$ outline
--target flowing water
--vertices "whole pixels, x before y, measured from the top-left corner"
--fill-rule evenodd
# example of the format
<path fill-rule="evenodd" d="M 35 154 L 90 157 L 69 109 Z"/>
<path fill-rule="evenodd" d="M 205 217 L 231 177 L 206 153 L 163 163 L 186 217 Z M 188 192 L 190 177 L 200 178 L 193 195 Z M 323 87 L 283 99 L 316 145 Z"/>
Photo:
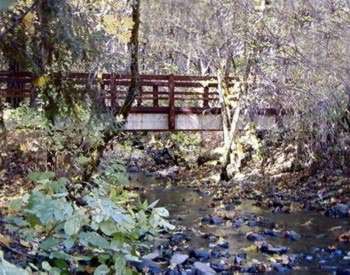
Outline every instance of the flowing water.
<path fill-rule="evenodd" d="M 255 206 L 252 201 L 243 201 L 226 212 L 234 217 L 222 225 L 203 225 L 201 221 L 203 217 L 213 214 L 214 209 L 207 207 L 210 203 L 210 197 L 197 192 L 190 188 L 168 184 L 150 177 L 148 178 L 141 175 L 136 175 L 132 177 L 132 185 L 141 186 L 143 191 L 141 197 L 151 202 L 159 200 L 159 206 L 164 206 L 169 210 L 173 223 L 178 226 L 183 226 L 188 229 L 187 233 L 191 239 L 189 243 L 189 249 L 209 248 L 209 240 L 202 237 L 203 233 L 211 233 L 224 239 L 229 243 L 229 252 L 234 255 L 244 250 L 247 254 L 247 261 L 255 259 L 268 263 L 272 257 L 251 248 L 254 243 L 246 239 L 247 232 L 261 232 L 270 230 L 275 223 L 279 232 L 294 231 L 301 235 L 300 240 L 292 241 L 286 238 L 274 236 L 266 237 L 267 242 L 275 246 L 288 246 L 288 255 L 295 255 L 299 259 L 293 267 L 293 274 L 350 274 L 350 273 L 339 273 L 339 268 L 350 269 L 350 245 L 340 244 L 336 241 L 337 235 L 350 230 L 349 219 L 336 219 L 325 216 L 319 213 L 302 211 L 289 214 L 279 213 L 274 213 L 269 209 L 265 209 Z M 240 223 L 243 219 L 246 222 Z"/>

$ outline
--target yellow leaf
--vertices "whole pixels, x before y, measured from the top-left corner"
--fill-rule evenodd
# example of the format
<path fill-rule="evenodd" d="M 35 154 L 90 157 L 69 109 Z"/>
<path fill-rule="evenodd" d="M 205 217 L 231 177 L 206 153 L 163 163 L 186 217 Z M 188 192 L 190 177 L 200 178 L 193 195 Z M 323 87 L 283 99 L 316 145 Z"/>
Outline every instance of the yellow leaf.
<path fill-rule="evenodd" d="M 0 234 L 0 245 L 2 246 L 9 247 L 11 243 L 11 239 L 9 237 L 2 234 Z"/>
<path fill-rule="evenodd" d="M 33 83 L 36 87 L 41 88 L 42 88 L 48 83 L 50 79 L 48 75 L 45 75 L 41 76 L 35 79 Z"/>
<path fill-rule="evenodd" d="M 243 249 L 245 252 L 256 252 L 257 251 L 257 247 L 255 245 L 251 245 Z"/>

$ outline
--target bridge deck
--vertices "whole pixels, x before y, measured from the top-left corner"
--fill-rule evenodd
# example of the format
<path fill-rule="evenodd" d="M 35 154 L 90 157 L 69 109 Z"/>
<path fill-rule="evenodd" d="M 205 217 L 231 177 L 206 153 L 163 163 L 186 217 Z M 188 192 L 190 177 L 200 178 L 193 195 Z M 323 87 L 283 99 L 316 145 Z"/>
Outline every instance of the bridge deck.
<path fill-rule="evenodd" d="M 141 93 L 136 98 L 131 110 L 124 130 L 172 131 L 174 130 L 207 131 L 217 131 L 222 129 L 221 112 L 216 77 L 211 77 L 164 75 L 141 75 Z M 104 107 L 116 110 L 124 103 L 131 81 L 131 75 L 105 74 L 97 77 L 84 73 L 69 73 L 62 75 L 56 75 L 52 76 L 62 82 L 68 83 L 73 86 L 75 92 L 81 91 L 82 93 L 93 90 L 96 95 L 96 100 Z M 13 100 L 17 100 L 25 98 L 29 98 L 32 103 L 36 100 L 38 93 L 36 86 L 37 78 L 35 75 L 26 72 L 13 74 L 8 72 L 0 72 L 0 98 L 3 97 Z"/>

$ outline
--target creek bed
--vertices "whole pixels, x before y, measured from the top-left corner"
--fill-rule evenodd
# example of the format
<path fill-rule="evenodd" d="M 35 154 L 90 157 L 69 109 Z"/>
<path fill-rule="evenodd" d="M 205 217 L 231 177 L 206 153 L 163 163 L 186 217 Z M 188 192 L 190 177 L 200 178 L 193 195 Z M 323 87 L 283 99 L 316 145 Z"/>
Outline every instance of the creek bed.
<path fill-rule="evenodd" d="M 170 184 L 160 180 L 138 174 L 131 176 L 131 185 L 142 187 L 141 198 L 151 202 L 159 200 L 159 206 L 167 207 L 171 216 L 171 222 L 179 228 L 183 228 L 183 232 L 189 239 L 184 247 L 175 248 L 182 253 L 190 255 L 191 251 L 201 249 L 210 251 L 212 247 L 209 239 L 202 236 L 214 236 L 228 243 L 225 259 L 225 263 L 232 263 L 232 258 L 243 253 L 247 256 L 244 261 L 247 265 L 253 265 L 257 263 L 270 264 L 275 256 L 254 248 L 257 244 L 254 238 L 262 238 L 274 247 L 286 247 L 289 251 L 284 255 L 295 260 L 290 271 L 294 274 L 350 274 L 350 244 L 336 242 L 336 238 L 342 233 L 350 230 L 349 219 L 338 219 L 327 217 L 317 212 L 305 211 L 294 212 L 289 214 L 281 213 L 272 213 L 271 209 L 265 209 L 255 206 L 253 201 L 246 200 L 224 208 L 227 216 L 232 217 L 216 224 L 205 223 L 205 217 L 215 217 L 214 209 L 209 207 L 211 200 L 210 196 L 187 187 Z M 250 232 L 258 235 L 252 235 L 254 240 L 248 240 L 247 236 Z M 275 268 L 275 273 L 281 273 L 282 269 Z M 167 264 L 161 266 L 166 270 Z M 241 269 L 246 271 L 249 269 Z"/>

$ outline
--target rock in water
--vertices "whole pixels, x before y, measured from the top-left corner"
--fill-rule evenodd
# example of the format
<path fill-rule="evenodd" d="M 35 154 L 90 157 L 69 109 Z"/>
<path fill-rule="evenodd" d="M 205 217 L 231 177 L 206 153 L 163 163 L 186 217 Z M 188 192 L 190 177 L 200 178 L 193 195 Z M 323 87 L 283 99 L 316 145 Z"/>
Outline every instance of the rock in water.
<path fill-rule="evenodd" d="M 168 178 L 175 179 L 178 171 L 179 171 L 179 167 L 178 166 L 174 166 L 172 167 L 158 171 L 156 172 L 156 176 L 163 178 Z"/>
<path fill-rule="evenodd" d="M 222 224 L 224 222 L 222 218 L 217 216 L 212 216 L 210 219 L 210 224 L 217 225 Z"/>
<path fill-rule="evenodd" d="M 209 260 L 210 256 L 210 253 L 207 251 L 203 249 L 199 249 L 191 251 L 190 256 L 195 258 L 201 261 L 205 261 Z"/>
<path fill-rule="evenodd" d="M 177 253 L 175 254 L 171 257 L 170 263 L 173 265 L 180 265 L 184 263 L 189 257 L 188 255 L 184 254 Z"/>
<path fill-rule="evenodd" d="M 326 211 L 326 215 L 331 217 L 340 218 L 345 218 L 350 216 L 350 206 L 346 204 L 338 203 L 340 204 L 338 204 L 331 208 Z"/>
<path fill-rule="evenodd" d="M 279 273 L 277 274 L 281 273 L 285 273 L 290 272 L 290 268 L 289 267 L 279 263 L 274 263 L 273 265 L 272 263 L 272 268 L 277 272 Z"/>
<path fill-rule="evenodd" d="M 147 272 L 147 274 L 160 274 L 161 272 L 161 270 L 159 266 L 154 262 L 150 260 L 145 259 L 140 262 L 133 261 L 129 262 L 130 265 L 136 267 L 136 269 L 140 272 Z"/>
<path fill-rule="evenodd" d="M 149 260 L 153 260 L 159 257 L 160 257 L 160 252 L 157 250 L 156 250 L 151 253 L 144 256 L 143 255 L 143 259 Z"/>
<path fill-rule="evenodd" d="M 215 270 L 212 269 L 209 265 L 210 264 L 207 264 L 199 262 L 195 262 L 194 265 L 195 270 L 197 273 L 198 271 L 200 275 L 211 275 L 216 274 Z"/>
<path fill-rule="evenodd" d="M 277 246 L 275 247 L 270 244 L 266 243 L 263 243 L 260 248 L 260 251 L 267 254 L 274 255 L 272 254 L 277 254 L 281 255 L 287 253 L 289 248 L 281 246 Z"/>
<path fill-rule="evenodd" d="M 284 237 L 292 241 L 296 241 L 301 239 L 301 235 L 294 231 L 287 231 L 284 233 Z"/>
<path fill-rule="evenodd" d="M 250 241 L 263 241 L 266 239 L 263 236 L 257 233 L 253 232 L 249 232 L 246 234 L 246 238 Z"/>

